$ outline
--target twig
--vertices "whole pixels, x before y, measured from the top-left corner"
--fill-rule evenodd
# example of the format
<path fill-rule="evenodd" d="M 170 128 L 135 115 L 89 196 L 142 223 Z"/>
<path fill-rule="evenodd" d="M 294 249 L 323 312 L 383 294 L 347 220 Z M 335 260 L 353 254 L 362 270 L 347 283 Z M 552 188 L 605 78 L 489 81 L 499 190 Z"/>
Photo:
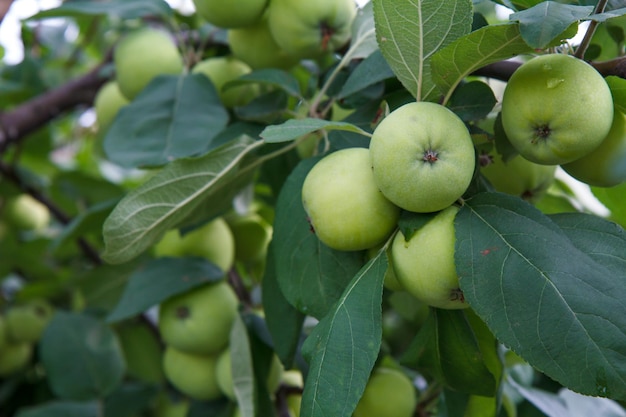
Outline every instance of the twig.
<path fill-rule="evenodd" d="M 580 44 L 575 53 L 575 56 L 578 58 L 583 59 L 586 51 L 589 45 L 597 27 L 599 22 L 595 20 L 592 20 Z M 594 11 L 594 15 L 595 14 L 603 13 L 606 7 L 608 0 L 599 0 Z"/>
<path fill-rule="evenodd" d="M 0 0 L 0 25 L 8 12 L 13 2 L 13 0 Z"/>

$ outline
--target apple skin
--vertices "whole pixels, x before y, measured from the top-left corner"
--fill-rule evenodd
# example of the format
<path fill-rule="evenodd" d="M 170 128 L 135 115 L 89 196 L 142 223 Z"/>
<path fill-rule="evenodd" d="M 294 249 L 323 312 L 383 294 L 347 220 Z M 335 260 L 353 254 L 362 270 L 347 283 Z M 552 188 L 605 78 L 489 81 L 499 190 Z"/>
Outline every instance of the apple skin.
<path fill-rule="evenodd" d="M 122 94 L 116 81 L 109 81 L 102 86 L 98 91 L 94 100 L 94 107 L 99 130 L 106 131 L 111 125 L 120 109 L 129 104 L 128 99 Z"/>
<path fill-rule="evenodd" d="M 3 346 L 0 350 L 0 377 L 8 376 L 24 368 L 31 360 L 33 353 L 33 345 L 29 343 L 11 343 Z"/>
<path fill-rule="evenodd" d="M 314 230 L 321 242 L 336 250 L 351 251 L 368 249 L 383 243 L 395 228 L 400 214 L 400 209 L 384 197 L 376 185 L 371 169 L 368 150 L 364 148 L 348 148 L 331 153 L 317 162 L 306 176 L 302 189 L 302 202 Z"/>
<path fill-rule="evenodd" d="M 620 184 L 626 180 L 626 114 L 616 109 L 614 115 L 612 127 L 607 136 L 598 147 L 590 153 L 575 161 L 562 165 L 562 168 L 570 175 L 578 180 L 593 186 L 604 187 L 612 187 Z"/>
<path fill-rule="evenodd" d="M 175 75 L 181 74 L 183 70 L 183 61 L 178 48 L 169 34 L 161 30 L 146 27 L 133 31 L 122 38 L 114 50 L 113 59 L 116 72 L 116 77 L 120 91 L 128 100 L 132 100 L 158 75 L 170 74 Z"/>
<path fill-rule="evenodd" d="M 196 256 L 205 258 L 220 268 L 222 271 L 227 272 L 233 266 L 235 254 L 235 244 L 234 237 L 227 223 L 222 217 L 218 217 L 210 222 L 181 236 L 179 230 L 171 230 L 165 233 L 164 237 L 154 246 L 154 254 L 157 258 L 166 256 L 175 257 Z"/>
<path fill-rule="evenodd" d="M 268 12 L 269 25 L 272 35 L 279 46 L 290 54 L 304 58 L 316 58 L 327 52 L 333 52 L 348 42 L 351 36 L 352 22 L 356 15 L 357 8 L 354 0 L 319 0 L 313 1 L 291 0 L 271 0 Z"/>
<path fill-rule="evenodd" d="M 278 46 L 271 33 L 268 24 L 267 18 L 264 18 L 252 25 L 244 28 L 236 29 L 232 29 L 228 31 L 228 39 L 229 45 L 234 56 L 246 63 L 253 69 L 274 68 L 285 69 L 289 69 L 295 66 L 299 61 L 299 57 L 292 55 L 288 53 Z"/>
<path fill-rule="evenodd" d="M 505 162 L 498 155 L 492 156 L 483 155 L 487 158 L 481 158 L 481 172 L 496 190 L 502 192 L 520 197 L 531 202 L 536 200 L 545 193 L 554 180 L 556 169 L 557 167 L 553 165 L 542 165 L 531 162 L 518 155 Z M 483 167 L 482 164 L 485 159 L 489 160 Z"/>
<path fill-rule="evenodd" d="M 353 413 L 353 417 L 410 417 L 414 415 L 415 410 L 417 403 L 417 399 L 415 389 L 410 379 L 401 371 L 396 369 L 383 367 L 377 367 L 371 374 L 363 394 Z"/>
<path fill-rule="evenodd" d="M 7 333 L 9 340 L 13 343 L 34 343 L 39 340 L 44 330 L 54 313 L 54 308 L 46 301 L 41 299 L 39 300 L 33 300 L 25 304 L 12 307 L 6 312 L 5 319 Z"/>
<path fill-rule="evenodd" d="M 238 28 L 248 26 L 258 21 L 262 16 L 268 4 L 268 0 L 231 0 L 227 1 L 221 0 L 193 0 L 197 13 L 208 22 L 216 26 L 223 28 Z"/>
<path fill-rule="evenodd" d="M 121 345 L 127 367 L 127 371 L 129 375 L 146 383 L 159 384 L 164 381 L 164 375 L 162 367 L 163 355 L 162 348 L 157 336 L 146 324 L 138 321 L 126 321 L 116 326 L 115 330 Z"/>
<path fill-rule="evenodd" d="M 47 207 L 34 198 L 27 194 L 21 194 L 7 200 L 3 209 L 3 216 L 6 221 L 7 225 L 12 226 L 20 230 L 29 231 L 39 231 L 46 228 L 49 224 L 51 219 L 50 213 Z"/>
<path fill-rule="evenodd" d="M 439 213 L 411 236 L 408 243 L 400 230 L 393 240 L 391 251 L 391 260 L 398 280 L 406 291 L 425 304 L 444 309 L 462 309 L 470 306 L 465 302 L 460 289 L 454 261 L 455 237 L 454 220 L 459 208 L 455 206 L 450 206 Z"/>
<path fill-rule="evenodd" d="M 159 312 L 159 321 L 158 325 L 163 341 L 180 351 L 197 354 L 216 354 L 227 346 L 231 328 L 237 314 L 238 299 L 231 287 L 224 281 L 220 281 L 203 285 L 188 292 L 172 297 L 161 304 Z"/>
<path fill-rule="evenodd" d="M 167 346 L 163 358 L 163 367 L 165 375 L 169 382 L 182 393 L 193 399 L 200 400 L 212 400 L 220 398 L 223 395 L 217 383 L 216 371 L 217 355 L 197 355 L 183 352 L 178 350 L 171 346 Z"/>
<path fill-rule="evenodd" d="M 254 263 L 262 261 L 265 257 L 267 253 L 268 246 L 272 238 L 273 232 L 272 225 L 269 223 L 257 213 L 251 213 L 244 215 L 237 215 L 233 217 L 227 217 L 226 220 L 233 234 L 235 242 L 235 257 L 236 261 L 246 263 Z"/>
<path fill-rule="evenodd" d="M 259 90 L 257 85 L 249 84 L 233 87 L 223 91 L 223 86 L 228 82 L 236 79 L 251 72 L 251 68 L 244 62 L 231 56 L 222 56 L 209 58 L 198 63 L 193 68 L 191 72 L 203 74 L 209 78 L 217 89 L 220 98 L 224 106 L 228 108 L 243 106 L 247 104 L 259 95 Z"/>
<path fill-rule="evenodd" d="M 475 153 L 471 136 L 461 119 L 448 109 L 436 103 L 424 102 L 413 102 L 402 106 L 390 113 L 375 129 L 370 144 L 371 161 L 377 186 L 388 199 L 403 209 L 414 212 L 433 212 L 441 210 L 449 206 L 462 196 L 467 189 L 473 176 L 475 167 Z"/>
<path fill-rule="evenodd" d="M 237 401 L 236 397 L 232 372 L 232 366 L 230 349 L 226 348 L 218 357 L 216 367 L 216 376 L 218 385 L 224 395 L 232 401 Z M 267 388 L 269 393 L 275 392 L 279 387 L 283 370 L 282 365 L 278 357 L 274 354 L 267 379 Z"/>
<path fill-rule="evenodd" d="M 521 156 L 535 163 L 549 165 L 565 164 L 580 158 L 594 150 L 607 135 L 611 127 L 613 116 L 613 104 L 611 92 L 603 77 L 592 67 L 585 62 L 572 56 L 560 54 L 548 54 L 531 59 L 518 68 L 507 83 L 502 100 L 502 123 L 508 139 Z"/>

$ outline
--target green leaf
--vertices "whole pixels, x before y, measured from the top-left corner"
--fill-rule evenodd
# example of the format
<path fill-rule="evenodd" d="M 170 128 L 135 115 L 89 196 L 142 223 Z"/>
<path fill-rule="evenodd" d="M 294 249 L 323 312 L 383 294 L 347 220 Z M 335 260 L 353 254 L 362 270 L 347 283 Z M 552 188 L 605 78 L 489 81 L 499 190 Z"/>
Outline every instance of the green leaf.
<path fill-rule="evenodd" d="M 491 88 L 485 83 L 481 81 L 473 81 L 466 84 L 460 85 L 454 92 L 451 97 L 448 105 L 450 109 L 464 121 L 469 121 L 483 119 L 488 115 L 496 104 L 497 100 Z"/>
<path fill-rule="evenodd" d="M 232 378 L 238 406 L 242 417 L 255 417 L 255 396 L 254 369 L 252 361 L 252 356 L 247 327 L 241 317 L 237 316 L 230 333 L 229 345 L 230 353 Z"/>
<path fill-rule="evenodd" d="M 419 101 L 435 101 L 439 94 L 431 76 L 431 58 L 434 53 L 459 38 L 470 32 L 473 13 L 471 0 L 453 0 L 400 2 L 392 0 L 373 0 L 377 39 L 382 53 L 398 78 L 409 92 Z"/>
<path fill-rule="evenodd" d="M 147 263 L 132 275 L 117 305 L 107 318 L 107 322 L 116 322 L 137 315 L 171 297 L 188 291 L 200 285 L 224 279 L 224 272 L 218 267 L 203 258 L 158 258 Z"/>
<path fill-rule="evenodd" d="M 540 371 L 567 387 L 583 394 L 626 399 L 626 353 L 621 347 L 626 345 L 626 321 L 624 301 L 626 297 L 626 232 L 618 226 L 591 215 L 576 215 L 567 218 L 555 217 L 555 222 L 527 203 L 517 198 L 499 193 L 482 193 L 467 201 L 455 219 L 457 237 L 455 257 L 461 287 L 468 302 L 499 340 Z M 563 219 L 573 219 L 570 224 Z"/>
<path fill-rule="evenodd" d="M 492 63 L 508 59 L 520 54 L 532 52 L 532 50 L 522 38 L 517 24 L 503 24 L 501 25 L 491 25 L 477 30 L 459 39 L 450 45 L 437 52 L 432 58 L 432 65 L 433 79 L 443 94 L 449 97 L 456 86 L 467 76 L 478 69 Z"/>
<path fill-rule="evenodd" d="M 65 244 L 73 243 L 77 239 L 88 234 L 95 232 L 100 233 L 103 223 L 119 200 L 117 199 L 96 204 L 72 219 L 72 221 L 57 235 L 52 243 L 52 249 L 56 249 Z"/>
<path fill-rule="evenodd" d="M 128 382 L 123 384 L 115 391 L 107 397 L 104 403 L 104 417 L 130 417 L 134 415 L 141 414 L 142 410 L 149 408 L 154 401 L 158 391 L 157 386 L 134 382 Z"/>
<path fill-rule="evenodd" d="M 222 105 L 215 87 L 207 77 L 201 74 L 190 74 L 179 76 L 164 75 L 156 77 L 131 103 L 120 110 L 106 135 L 104 142 L 104 150 L 110 160 L 123 167 L 159 166 L 179 158 L 197 155 L 211 149 L 210 141 L 227 126 L 229 118 L 227 111 Z"/>
<path fill-rule="evenodd" d="M 75 285 L 84 298 L 85 305 L 89 308 L 95 311 L 100 311 L 109 312 L 117 305 L 130 277 L 139 266 L 141 261 L 136 260 L 135 261 L 126 263 L 119 265 L 101 265 L 100 267 L 87 270 L 78 275 Z"/>
<path fill-rule="evenodd" d="M 371 136 L 368 132 L 350 123 L 344 122 L 337 122 L 313 118 L 307 118 L 303 119 L 291 119 L 279 125 L 272 125 L 265 128 L 261 133 L 261 137 L 265 139 L 267 143 L 277 143 L 290 141 L 312 132 L 323 129 L 328 131 L 337 130 L 352 132 L 361 134 L 368 137 Z"/>
<path fill-rule="evenodd" d="M 301 188 L 307 173 L 319 158 L 309 158 L 302 161 L 291 173 L 278 196 L 273 234 L 274 250 L 274 264 L 277 281 L 286 299 L 298 310 L 306 314 L 319 318 L 327 314 L 331 306 L 339 299 L 347 284 L 363 265 L 364 259 L 360 252 L 338 251 L 329 248 L 320 242 L 316 235 L 312 232 L 302 202 Z"/>
<path fill-rule="evenodd" d="M 381 307 L 384 276 L 388 263 L 385 251 L 381 251 L 378 255 L 367 263 L 354 277 L 330 312 L 319 322 L 305 341 L 302 348 L 304 357 L 309 359 L 310 366 L 302 398 L 301 417 L 350 417 L 363 393 L 379 352 L 382 332 L 382 312 Z"/>
<path fill-rule="evenodd" d="M 588 20 L 593 20 L 599 22 L 603 22 L 608 20 L 612 18 L 619 17 L 626 15 L 626 7 L 621 8 L 607 11 L 599 14 L 593 14 L 587 17 Z"/>
<path fill-rule="evenodd" d="M 618 110 L 626 114 L 626 80 L 620 77 L 616 76 L 609 76 L 605 78 L 605 79 L 611 91 L 612 96 L 614 104 Z"/>
<path fill-rule="evenodd" d="M 562 4 L 554 1 L 544 1 L 526 10 L 515 13 L 509 16 L 509 20 L 519 22 L 521 35 L 525 42 L 533 48 L 542 49 L 548 46 L 556 37 L 567 29 L 570 25 L 588 17 L 593 12 L 594 6 L 582 6 Z"/>
<path fill-rule="evenodd" d="M 44 403 L 44 404 L 21 409 L 16 415 L 16 417 L 98 417 L 100 414 L 100 406 L 97 401 L 87 402 L 55 401 Z"/>
<path fill-rule="evenodd" d="M 283 70 L 271 68 L 273 69 L 262 69 L 256 70 L 248 74 L 242 76 L 235 80 L 226 83 L 223 88 L 226 89 L 239 85 L 253 83 L 260 83 L 279 88 L 292 96 L 300 98 L 302 97 L 298 80 L 291 74 Z"/>
<path fill-rule="evenodd" d="M 296 310 L 286 299 L 279 286 L 275 270 L 274 246 L 276 242 L 271 242 L 268 249 L 266 269 L 262 281 L 262 300 L 267 326 L 272 338 L 276 353 L 286 368 L 289 368 L 293 362 L 301 335 L 301 331 L 305 315 Z"/>
<path fill-rule="evenodd" d="M 591 190 L 594 195 L 604 206 L 610 210 L 610 218 L 621 225 L 622 227 L 626 227 L 626 206 L 624 203 L 624 195 L 626 195 L 626 182 L 610 188 L 591 187 Z"/>
<path fill-rule="evenodd" d="M 489 396 L 494 396 L 496 388 L 496 379 L 485 363 L 477 338 L 464 311 L 455 310 L 431 309 L 430 313 L 411 346 L 404 355 L 402 362 L 426 371 L 441 383 L 454 390 L 470 394 Z M 495 352 L 495 338 L 491 350 Z"/>
<path fill-rule="evenodd" d="M 127 19 L 133 19 L 153 15 L 167 17 L 172 15 L 172 10 L 166 2 L 161 0 L 134 0 L 130 2 L 126 0 L 113 0 L 103 1 L 81 0 L 68 1 L 58 7 L 40 12 L 31 17 L 32 20 L 53 17 L 71 17 L 95 15 L 107 15 Z"/>
<path fill-rule="evenodd" d="M 378 82 L 391 78 L 395 76 L 389 65 L 383 56 L 381 50 L 376 50 L 359 64 L 350 75 L 343 86 L 337 98 L 344 98 L 356 93 Z"/>
<path fill-rule="evenodd" d="M 352 25 L 352 32 L 350 49 L 349 54 L 351 59 L 361 59 L 370 56 L 374 51 L 378 50 L 378 45 L 376 40 L 374 19 L 372 2 L 369 2 L 362 7 L 358 9 L 357 14 Z"/>
<path fill-rule="evenodd" d="M 76 400 L 87 400 L 101 398 L 111 393 L 121 383 L 125 370 L 125 365 L 121 349 L 114 332 L 101 321 L 86 315 L 58 311 L 53 317 L 45 329 L 39 344 L 39 352 L 42 364 L 46 372 L 48 384 L 55 395 L 63 399 Z"/>
<path fill-rule="evenodd" d="M 105 222 L 103 228 L 105 251 L 102 256 L 107 261 L 113 263 L 122 263 L 134 258 L 158 241 L 166 231 L 180 224 L 200 206 L 206 202 L 214 202 L 203 212 L 207 219 L 230 206 L 230 201 L 245 184 L 241 184 L 242 180 L 247 180 L 253 172 L 251 163 L 246 157 L 264 143 L 259 141 L 255 142 L 245 136 L 217 148 L 202 157 L 181 159 L 169 164 L 144 184 L 131 192 L 122 199 Z"/>

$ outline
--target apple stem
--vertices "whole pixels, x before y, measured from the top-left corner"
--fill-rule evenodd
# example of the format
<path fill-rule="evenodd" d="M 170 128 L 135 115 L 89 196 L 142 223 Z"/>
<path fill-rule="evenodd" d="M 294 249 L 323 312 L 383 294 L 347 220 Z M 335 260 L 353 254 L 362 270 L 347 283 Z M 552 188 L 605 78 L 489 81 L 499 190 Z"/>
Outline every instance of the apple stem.
<path fill-rule="evenodd" d="M 591 20 L 588 28 L 581 42 L 574 55 L 576 57 L 582 59 L 584 58 L 584 55 L 589 45 L 597 27 L 599 22 L 595 20 Z M 594 14 L 598 14 L 604 12 L 605 9 L 608 2 L 608 0 L 599 0 L 593 13 Z"/>

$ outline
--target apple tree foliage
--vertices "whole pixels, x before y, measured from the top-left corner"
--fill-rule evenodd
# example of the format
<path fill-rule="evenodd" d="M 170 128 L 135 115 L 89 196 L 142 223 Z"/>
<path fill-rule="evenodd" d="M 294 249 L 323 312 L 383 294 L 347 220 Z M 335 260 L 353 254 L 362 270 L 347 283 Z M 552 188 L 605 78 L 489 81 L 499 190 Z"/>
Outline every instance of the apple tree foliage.
<path fill-rule="evenodd" d="M 15 195 L 27 193 L 48 207 L 53 219 L 43 231 L 14 231 L 8 222 L 0 223 L 1 309 L 42 297 L 55 306 L 55 313 L 41 336 L 27 366 L 0 379 L 0 416 L 163 416 L 185 398 L 167 383 L 160 368 L 162 350 L 151 309 L 170 297 L 225 276 L 211 262 L 198 258 L 155 258 L 150 250 L 172 227 L 187 230 L 241 206 L 260 205 L 273 214 L 273 236 L 260 278 L 237 266 L 226 275 L 240 297 L 240 317 L 232 328 L 230 344 L 238 406 L 243 416 L 285 416 L 285 386 L 271 396 L 264 382 L 270 357 L 276 352 L 286 369 L 299 369 L 304 376 L 300 417 L 350 417 L 375 366 L 390 362 L 414 379 L 418 400 L 415 416 L 626 416 L 626 183 L 610 188 L 591 187 L 592 194 L 609 209 L 606 215 L 593 211 L 560 179 L 533 205 L 519 197 L 496 193 L 477 171 L 456 220 L 455 263 L 468 310 L 431 309 L 419 315 L 412 300 L 382 287 L 389 260 L 383 250 L 368 258 L 364 252 L 339 252 L 323 245 L 312 232 L 301 202 L 301 187 L 308 170 L 326 153 L 348 147 L 366 147 L 374 127 L 387 112 L 413 100 L 444 103 L 462 119 L 475 137 L 491 134 L 479 127 L 481 121 L 499 112 L 499 89 L 519 64 L 508 59 L 546 52 L 572 53 L 592 63 L 608 80 L 617 109 L 626 109 L 625 52 L 626 4 L 618 0 L 541 1 L 537 0 L 373 0 L 358 11 L 349 45 L 323 59 L 302 61 L 295 69 L 259 68 L 225 86 L 256 84 L 262 93 L 247 105 L 225 110 L 211 80 L 190 72 L 156 77 L 116 118 L 105 134 L 93 128 L 91 108 L 96 91 L 114 75 L 110 51 L 127 29 L 158 24 L 175 34 L 186 59 L 229 54 L 226 32 L 173 9 L 164 0 L 75 0 L 37 14 L 21 23 L 25 54 L 21 63 L 0 65 L 0 210 Z M 212 402 L 192 401 L 187 416 L 231 416 L 234 404 L 222 398 Z M 402 231 L 415 231 L 430 218 L 428 214 L 403 213 L 398 223 Z M 515 153 L 497 130 L 494 143 L 501 156 Z M 298 153 L 298 148 L 312 137 L 318 138 L 311 156 Z M 494 5 L 511 13 L 505 18 L 496 16 Z M 581 27 L 583 43 L 571 42 Z"/>

